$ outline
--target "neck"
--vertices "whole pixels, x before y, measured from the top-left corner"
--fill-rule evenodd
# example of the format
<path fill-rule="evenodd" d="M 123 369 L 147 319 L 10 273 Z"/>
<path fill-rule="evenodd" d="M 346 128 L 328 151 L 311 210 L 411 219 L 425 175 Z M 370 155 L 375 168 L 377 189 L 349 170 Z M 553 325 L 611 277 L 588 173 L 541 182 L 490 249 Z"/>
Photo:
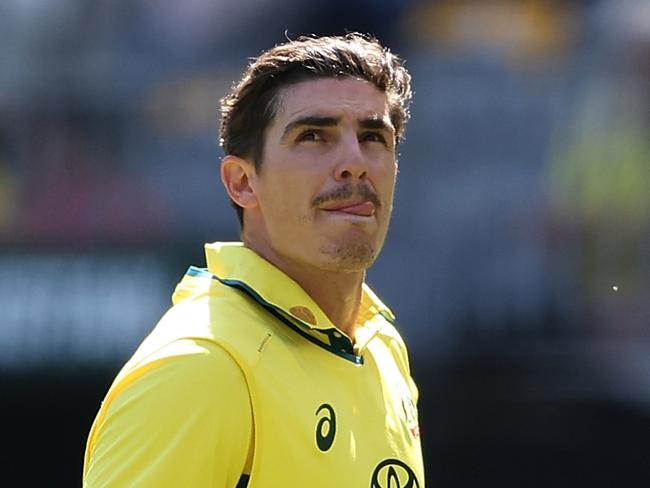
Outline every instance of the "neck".
<path fill-rule="evenodd" d="M 268 246 L 261 246 L 244 238 L 245 245 L 270 262 L 300 285 L 319 306 L 331 321 L 354 342 L 357 321 L 362 295 L 362 287 L 365 277 L 365 271 L 335 271 L 325 270 L 289 260 L 276 252 Z"/>

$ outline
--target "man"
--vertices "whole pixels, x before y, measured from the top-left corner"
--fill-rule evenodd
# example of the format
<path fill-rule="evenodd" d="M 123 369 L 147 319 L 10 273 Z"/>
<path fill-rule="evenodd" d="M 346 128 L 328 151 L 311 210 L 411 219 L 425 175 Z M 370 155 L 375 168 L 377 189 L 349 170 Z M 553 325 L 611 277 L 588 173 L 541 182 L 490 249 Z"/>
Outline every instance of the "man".
<path fill-rule="evenodd" d="M 423 487 L 424 479 L 416 405 L 418 392 L 411 378 L 405 346 L 393 325 L 393 314 L 364 283 L 365 273 L 382 248 L 390 219 L 397 168 L 396 147 L 409 114 L 410 77 L 399 59 L 374 40 L 353 33 L 343 37 L 304 38 L 276 46 L 255 59 L 222 104 L 221 138 L 225 153 L 220 178 L 239 215 L 243 243 L 206 244 L 207 269 L 190 268 L 173 295 L 174 305 L 114 380 L 92 428 L 86 450 L 84 474 L 85 486 L 282 487 Z"/>

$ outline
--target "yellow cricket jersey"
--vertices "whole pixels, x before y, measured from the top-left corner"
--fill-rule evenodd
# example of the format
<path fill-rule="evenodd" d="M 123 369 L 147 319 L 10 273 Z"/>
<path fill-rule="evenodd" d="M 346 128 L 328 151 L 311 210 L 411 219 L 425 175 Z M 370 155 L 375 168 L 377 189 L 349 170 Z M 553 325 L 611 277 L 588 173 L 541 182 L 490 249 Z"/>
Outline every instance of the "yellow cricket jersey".
<path fill-rule="evenodd" d="M 365 284 L 354 344 L 338 330 L 306 292 L 286 275 L 240 243 L 206 244 L 207 269 L 191 268 L 175 290 L 172 307 L 115 378 L 95 420 L 87 442 L 83 475 L 85 487 L 161 487 L 276 488 L 280 487 L 337 488 L 412 488 L 425 487 L 416 405 L 418 393 L 410 374 L 405 345 L 392 324 L 394 317 Z"/>

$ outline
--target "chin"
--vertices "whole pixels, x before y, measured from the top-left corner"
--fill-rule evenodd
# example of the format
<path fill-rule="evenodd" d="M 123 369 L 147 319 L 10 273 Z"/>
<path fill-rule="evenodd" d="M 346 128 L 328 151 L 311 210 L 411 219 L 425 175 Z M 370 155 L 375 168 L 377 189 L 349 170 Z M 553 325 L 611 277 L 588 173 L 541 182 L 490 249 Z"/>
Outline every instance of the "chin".
<path fill-rule="evenodd" d="M 333 271 L 344 271 L 349 272 L 364 271 L 370 267 L 374 262 L 378 254 L 377 247 L 367 242 L 349 242 L 351 243 L 335 244 L 320 251 L 326 256 L 327 267 Z"/>

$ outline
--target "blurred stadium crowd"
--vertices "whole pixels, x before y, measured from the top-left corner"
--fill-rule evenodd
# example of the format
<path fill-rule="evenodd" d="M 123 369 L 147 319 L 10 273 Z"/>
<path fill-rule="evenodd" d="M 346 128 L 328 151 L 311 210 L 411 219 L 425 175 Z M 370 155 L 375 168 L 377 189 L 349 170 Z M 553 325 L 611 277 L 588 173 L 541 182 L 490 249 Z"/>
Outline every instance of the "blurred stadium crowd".
<path fill-rule="evenodd" d="M 175 281 L 189 264 L 202 265 L 202 242 L 238 239 L 237 222 L 218 181 L 218 101 L 251 56 L 286 37 L 358 30 L 372 33 L 404 58 L 412 74 L 415 92 L 411 121 L 400 154 L 400 169 L 393 225 L 383 254 L 368 279 L 397 313 L 423 392 L 424 435 L 436 438 L 424 447 L 444 461 L 429 468 L 429 478 L 443 486 L 466 486 L 453 481 L 454 457 L 476 463 L 490 454 L 470 451 L 479 438 L 521 447 L 524 437 L 563 450 L 544 423 L 531 427 L 530 417 L 507 417 L 524 406 L 564 427 L 579 425 L 575 453 L 610 428 L 616 442 L 640 444 L 612 426 L 623 417 L 602 413 L 590 417 L 576 407 L 588 401 L 633 411 L 645 423 L 627 423 L 630 433 L 642 425 L 647 433 L 650 413 L 650 74 L 650 2 L 646 0 L 314 0 L 306 3 L 296 0 L 2 0 L 0 4 L 0 309 L 0 366 L 6 371 L 73 364 L 110 369 L 109 377 L 166 308 Z M 636 480 L 650 472 L 647 437 L 644 457 L 631 464 Z M 558 398 L 574 402 L 571 413 L 538 407 Z M 595 459 L 611 459 L 605 446 Z M 488 407 L 473 412 L 473 401 Z"/>

